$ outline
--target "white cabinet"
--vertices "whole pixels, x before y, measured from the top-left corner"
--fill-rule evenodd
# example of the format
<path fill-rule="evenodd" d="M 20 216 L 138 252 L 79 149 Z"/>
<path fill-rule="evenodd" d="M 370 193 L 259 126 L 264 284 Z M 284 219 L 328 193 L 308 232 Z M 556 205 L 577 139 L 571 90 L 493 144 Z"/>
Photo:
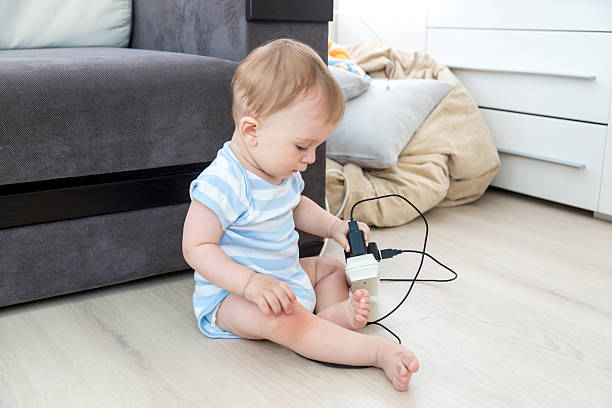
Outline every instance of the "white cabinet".
<path fill-rule="evenodd" d="M 610 127 L 612 84 L 612 1 L 602 0 L 571 1 L 567 0 L 514 0 L 500 0 L 493 2 L 482 0 L 429 0 L 426 51 L 436 60 L 450 67 L 478 104 L 498 147 L 502 164 L 494 185 L 511 190 L 586 209 L 612 219 L 612 134 Z"/>
<path fill-rule="evenodd" d="M 602 176 L 601 189 L 598 208 L 595 216 L 612 221 L 612 127 L 608 125 L 607 141 L 605 150 L 603 171 Z M 610 117 L 612 118 L 612 109 L 611 107 Z"/>
<path fill-rule="evenodd" d="M 608 123 L 610 96 L 612 88 L 612 33 L 592 33 L 568 32 L 485 30 L 428 29 L 428 51 L 437 61 L 450 67 L 480 106 L 599 123 Z"/>
<path fill-rule="evenodd" d="M 482 29 L 480 28 L 519 30 L 589 31 L 612 31 L 612 2 L 607 0 L 469 0 L 429 0 L 428 19 L 428 28 L 448 27 Z"/>
<path fill-rule="evenodd" d="M 507 189 L 590 210 L 597 208 L 607 126 L 531 115 L 522 115 L 501 111 L 481 108 L 481 113 L 492 134 L 503 161 L 503 168 L 491 184 Z"/>

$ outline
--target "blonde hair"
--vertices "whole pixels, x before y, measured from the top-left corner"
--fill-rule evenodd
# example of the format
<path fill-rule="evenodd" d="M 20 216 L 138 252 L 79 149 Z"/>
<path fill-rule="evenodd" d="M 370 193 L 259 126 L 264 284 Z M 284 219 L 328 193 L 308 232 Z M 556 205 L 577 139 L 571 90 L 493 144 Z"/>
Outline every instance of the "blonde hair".
<path fill-rule="evenodd" d="M 344 93 L 319 55 L 310 47 L 302 43 L 289 39 L 278 39 L 270 42 L 255 49 L 238 65 L 232 80 L 232 114 L 237 127 L 242 116 L 249 115 L 253 116 L 260 120 L 289 106 L 301 97 L 305 97 L 314 89 L 319 89 L 325 123 L 337 123 L 342 119 L 345 107 Z"/>

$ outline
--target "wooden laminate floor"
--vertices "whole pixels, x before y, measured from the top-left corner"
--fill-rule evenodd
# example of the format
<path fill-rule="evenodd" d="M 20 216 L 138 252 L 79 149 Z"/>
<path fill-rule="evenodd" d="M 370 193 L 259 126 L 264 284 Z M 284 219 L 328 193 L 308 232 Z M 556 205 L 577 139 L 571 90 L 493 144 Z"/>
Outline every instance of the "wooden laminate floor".
<path fill-rule="evenodd" d="M 612 407 L 612 223 L 591 218 L 590 213 L 498 190 L 490 190 L 477 202 L 459 207 L 433 210 L 427 214 L 430 227 L 429 252 L 456 270 L 460 277 L 451 283 L 417 283 L 405 304 L 385 322 L 420 359 L 421 368 L 405 393 L 396 392 L 379 369 L 337 369 L 307 361 L 285 348 L 266 341 L 211 340 L 198 332 L 191 304 L 193 281 L 191 273 L 177 273 L 122 285 L 0 309 L 0 406 L 173 407 L 217 406 L 362 407 Z M 373 230 L 373 238 L 381 247 L 420 249 L 424 230 L 421 220 L 401 227 Z M 411 277 L 414 273 L 419 256 L 404 254 L 381 263 L 383 277 Z M 378 315 L 394 307 L 406 291 L 409 283 L 383 283 L 378 302 Z M 421 277 L 444 278 L 450 274 L 426 260 Z M 369 325 L 362 332 L 387 336 L 383 330 Z M 326 254 L 341 257 L 340 247 L 331 243 Z"/>

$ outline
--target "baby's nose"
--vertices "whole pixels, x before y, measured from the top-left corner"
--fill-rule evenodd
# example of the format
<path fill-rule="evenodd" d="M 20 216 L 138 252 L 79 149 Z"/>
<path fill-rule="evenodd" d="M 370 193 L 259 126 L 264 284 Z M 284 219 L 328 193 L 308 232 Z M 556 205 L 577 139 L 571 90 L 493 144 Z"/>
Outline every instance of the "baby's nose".
<path fill-rule="evenodd" d="M 316 157 L 315 153 L 316 151 L 314 149 L 310 151 L 304 156 L 303 161 L 309 164 L 311 164 L 315 162 L 315 157 Z"/>

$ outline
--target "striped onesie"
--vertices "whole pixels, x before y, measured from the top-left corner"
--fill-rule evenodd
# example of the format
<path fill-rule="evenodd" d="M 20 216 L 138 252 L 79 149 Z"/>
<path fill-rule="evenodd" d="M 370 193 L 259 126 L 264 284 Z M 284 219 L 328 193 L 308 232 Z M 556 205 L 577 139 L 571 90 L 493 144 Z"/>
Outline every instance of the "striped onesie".
<path fill-rule="evenodd" d="M 230 142 L 226 142 L 215 159 L 190 185 L 190 196 L 210 208 L 218 217 L 224 230 L 219 244 L 221 249 L 233 260 L 250 268 L 255 272 L 273 276 L 289 285 L 295 294 L 299 303 L 312 312 L 315 306 L 315 293 L 309 278 L 299 263 L 298 234 L 295 228 L 292 209 L 299 203 L 304 184 L 301 175 L 297 172 L 284 179 L 280 185 L 274 185 L 245 169 L 230 148 Z M 199 328 L 207 337 L 218 338 L 241 338 L 222 329 L 215 324 L 217 309 L 229 292 L 212 284 L 196 271 L 194 272 L 195 288 L 193 296 L 193 305 Z"/>

